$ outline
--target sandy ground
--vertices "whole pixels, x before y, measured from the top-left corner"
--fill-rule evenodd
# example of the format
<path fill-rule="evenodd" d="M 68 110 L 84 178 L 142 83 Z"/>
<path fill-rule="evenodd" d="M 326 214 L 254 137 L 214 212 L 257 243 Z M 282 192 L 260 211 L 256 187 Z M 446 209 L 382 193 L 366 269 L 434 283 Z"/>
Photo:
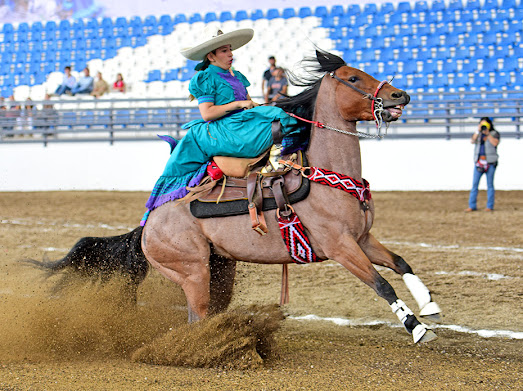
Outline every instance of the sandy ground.
<path fill-rule="evenodd" d="M 247 355 L 228 362 L 234 351 L 219 351 L 220 338 L 229 338 L 230 326 L 240 334 L 238 341 L 248 341 L 250 332 L 269 333 L 249 329 L 251 322 L 236 315 L 210 326 L 191 341 L 185 338 L 187 332 L 184 298 L 179 288 L 152 271 L 139 289 L 138 307 L 130 307 L 120 300 L 118 282 L 102 286 L 77 282 L 61 292 L 53 291 L 57 278 L 45 279 L 42 272 L 16 262 L 25 258 L 60 258 L 82 236 L 111 236 L 121 234 L 137 226 L 148 194 L 120 192 L 44 192 L 40 193 L 0 193 L 0 390 L 302 390 L 373 389 L 402 390 L 408 387 L 439 390 L 523 390 L 523 340 L 499 337 L 488 338 L 440 327 L 434 329 L 439 338 L 425 345 L 414 345 L 403 328 L 386 325 L 340 326 L 328 321 L 298 320 L 293 318 L 311 314 L 326 318 L 337 317 L 365 324 L 375 320 L 400 326 L 387 304 L 347 271 L 333 262 L 304 266 L 290 265 L 290 303 L 281 310 L 287 317 L 273 334 L 274 344 L 266 361 Z M 377 215 L 372 233 L 391 250 L 403 256 L 430 289 L 443 311 L 443 325 L 458 325 L 471 330 L 506 330 L 523 333 L 522 292 L 523 192 L 498 192 L 495 212 L 463 213 L 468 195 L 464 192 L 374 192 Z M 240 309 L 252 304 L 267 305 L 279 302 L 280 266 L 239 264 L 232 309 Z M 185 366 L 147 364 L 136 361 L 136 352 L 153 345 L 184 358 Z M 398 275 L 380 268 L 380 272 L 394 287 L 399 296 L 413 309 L 418 308 Z M 242 319 L 244 328 L 224 324 L 233 319 Z M 479 202 L 485 204 L 485 195 L 482 191 Z M 237 365 L 243 358 L 245 366 Z"/>

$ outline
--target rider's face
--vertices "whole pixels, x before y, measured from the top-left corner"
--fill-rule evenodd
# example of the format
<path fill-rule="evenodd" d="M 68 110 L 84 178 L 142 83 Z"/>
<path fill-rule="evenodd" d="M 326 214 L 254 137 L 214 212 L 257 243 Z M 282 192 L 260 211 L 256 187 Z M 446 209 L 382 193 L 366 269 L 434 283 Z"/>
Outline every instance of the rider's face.
<path fill-rule="evenodd" d="M 212 64 L 226 70 L 230 69 L 233 60 L 233 56 L 231 48 L 231 45 L 225 45 L 215 50 L 215 53 L 212 52 L 207 55 L 211 63 Z"/>

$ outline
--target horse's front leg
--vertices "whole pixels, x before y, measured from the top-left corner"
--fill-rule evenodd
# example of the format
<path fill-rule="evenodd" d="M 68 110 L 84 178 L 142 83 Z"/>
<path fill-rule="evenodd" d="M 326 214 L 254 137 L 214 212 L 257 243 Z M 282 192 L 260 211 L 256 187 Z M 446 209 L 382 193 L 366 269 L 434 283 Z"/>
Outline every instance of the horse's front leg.
<path fill-rule="evenodd" d="M 435 333 L 417 320 L 413 313 L 406 305 L 403 301 L 398 298 L 393 288 L 376 270 L 369 259 L 352 237 L 337 243 L 343 243 L 343 245 L 338 245 L 337 248 L 325 253 L 329 258 L 338 262 L 366 284 L 373 288 L 378 295 L 386 300 L 395 314 L 402 323 L 407 331 L 412 334 L 415 343 L 422 342 L 427 342 L 437 337 Z"/>
<path fill-rule="evenodd" d="M 433 301 L 432 297 L 429 290 L 417 275 L 415 275 L 411 268 L 402 257 L 390 251 L 379 242 L 373 235 L 369 233 L 359 242 L 361 248 L 373 264 L 387 267 L 401 275 L 407 287 L 418 304 L 420 311 L 420 316 L 437 322 L 441 319 L 440 314 L 441 310 L 437 303 Z"/>

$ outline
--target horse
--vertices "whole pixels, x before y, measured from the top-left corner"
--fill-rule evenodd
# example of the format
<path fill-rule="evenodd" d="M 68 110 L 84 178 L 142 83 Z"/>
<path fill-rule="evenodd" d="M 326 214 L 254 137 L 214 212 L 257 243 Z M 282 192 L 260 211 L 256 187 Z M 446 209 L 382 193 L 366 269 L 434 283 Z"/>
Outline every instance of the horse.
<path fill-rule="evenodd" d="M 237 261 L 265 264 L 289 264 L 293 261 L 281 237 L 278 223 L 275 218 L 267 218 L 268 233 L 262 237 L 250 229 L 248 217 L 241 215 L 201 219 L 193 217 L 187 204 L 173 206 L 173 202 L 168 202 L 150 212 L 141 236 L 141 246 L 146 260 L 164 276 L 181 287 L 187 299 L 189 322 L 194 322 L 226 309 L 231 299 Z M 317 49 L 314 70 L 318 72 L 318 77 L 300 81 L 307 88 L 298 95 L 281 100 L 277 105 L 289 113 L 312 123 L 302 134 L 309 140 L 305 152 L 309 165 L 337 173 L 343 173 L 362 183 L 360 147 L 356 122 L 376 120 L 379 125 L 397 120 L 411 99 L 406 92 L 378 80 L 362 71 L 348 66 L 342 58 Z M 433 301 L 429 290 L 402 257 L 391 252 L 370 233 L 375 213 L 373 198 L 363 202 L 342 191 L 311 181 L 309 197 L 292 205 L 294 213 L 299 216 L 309 238 L 311 247 L 318 258 L 336 261 L 375 291 L 378 296 L 385 299 L 404 327 L 412 336 L 415 343 L 428 341 L 437 337 L 428 326 L 419 321 L 414 314 L 396 294 L 393 288 L 378 272 L 373 265 L 380 265 L 391 269 L 400 275 L 419 306 L 421 317 L 438 319 L 440 307 Z"/>
<path fill-rule="evenodd" d="M 231 301 L 237 261 L 287 265 L 293 261 L 280 235 L 277 221 L 268 219 L 268 235 L 260 236 L 250 230 L 245 216 L 236 216 L 202 219 L 193 218 L 187 205 L 180 204 L 174 207 L 171 201 L 152 211 L 145 226 L 119 236 L 80 239 L 65 257 L 56 261 L 25 260 L 51 273 L 67 270 L 103 282 L 116 275 L 127 276 L 130 299 L 136 302 L 137 287 L 144 279 L 151 265 L 167 278 L 181 286 L 187 298 L 189 323 L 213 314 L 225 311 Z M 311 127 L 304 127 L 297 144 L 307 141 L 306 154 L 309 164 L 336 172 L 342 172 L 361 182 L 361 162 L 358 136 L 368 136 L 356 131 L 356 122 L 362 120 L 376 120 L 378 125 L 396 120 L 402 115 L 402 107 L 410 102 L 408 94 L 361 71 L 350 67 L 338 56 L 318 50 L 314 59 L 309 59 L 319 76 L 307 79 L 294 77 L 292 83 L 306 88 L 303 92 L 293 97 L 278 101 L 277 105 L 292 115 L 300 115 L 302 120 L 312 123 Z M 402 257 L 388 250 L 369 232 L 373 223 L 375 210 L 373 199 L 363 202 L 344 192 L 312 182 L 309 197 L 292 205 L 305 227 L 312 247 L 319 259 L 330 259 L 338 262 L 371 288 L 387 302 L 416 342 L 427 342 L 436 337 L 432 330 L 418 321 L 411 310 L 399 299 L 391 286 L 374 268 L 373 264 L 390 268 L 401 276 L 418 305 L 421 317 L 439 322 L 441 312 L 427 288 Z"/>

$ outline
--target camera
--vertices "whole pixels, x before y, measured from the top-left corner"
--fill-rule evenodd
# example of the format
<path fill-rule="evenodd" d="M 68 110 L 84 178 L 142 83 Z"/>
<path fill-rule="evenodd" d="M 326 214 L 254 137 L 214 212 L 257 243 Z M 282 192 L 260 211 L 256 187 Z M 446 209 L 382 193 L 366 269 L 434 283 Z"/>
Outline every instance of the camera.
<path fill-rule="evenodd" d="M 488 127 L 484 125 L 482 125 L 480 129 L 481 129 L 482 132 L 484 132 L 488 130 Z"/>

